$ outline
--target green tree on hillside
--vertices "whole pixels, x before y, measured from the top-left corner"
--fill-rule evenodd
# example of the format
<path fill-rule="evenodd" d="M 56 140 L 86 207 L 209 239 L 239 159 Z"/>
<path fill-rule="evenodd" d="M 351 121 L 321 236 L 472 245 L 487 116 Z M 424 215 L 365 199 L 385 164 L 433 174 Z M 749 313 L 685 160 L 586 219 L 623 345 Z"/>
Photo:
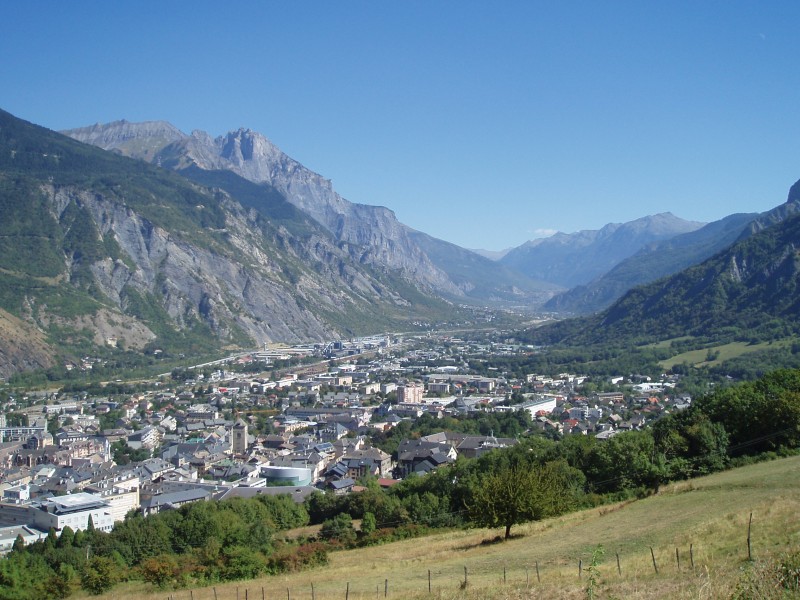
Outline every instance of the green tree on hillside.
<path fill-rule="evenodd" d="M 564 512 L 569 507 L 571 495 L 570 468 L 562 460 L 541 466 L 518 463 L 502 467 L 498 470 L 484 475 L 473 490 L 473 500 L 468 506 L 470 516 L 474 524 L 487 527 L 505 527 L 505 539 L 509 539 L 512 526 L 529 521 L 538 520 Z"/>

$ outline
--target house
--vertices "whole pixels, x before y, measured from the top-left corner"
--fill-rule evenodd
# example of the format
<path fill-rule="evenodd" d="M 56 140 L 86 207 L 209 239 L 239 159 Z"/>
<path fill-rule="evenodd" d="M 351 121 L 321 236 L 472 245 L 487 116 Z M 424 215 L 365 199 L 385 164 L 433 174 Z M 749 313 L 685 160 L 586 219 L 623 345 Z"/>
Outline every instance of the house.
<path fill-rule="evenodd" d="M 204 500 L 209 500 L 211 497 L 211 491 L 200 488 L 195 488 L 181 491 L 156 495 L 148 499 L 141 502 L 141 509 L 144 516 L 155 514 L 164 510 L 174 509 L 188 503 Z"/>
<path fill-rule="evenodd" d="M 428 458 L 438 454 L 443 455 L 450 462 L 455 461 L 457 456 L 457 452 L 453 446 L 445 442 L 435 442 L 420 440 L 403 440 L 398 447 L 398 451 L 397 472 L 399 477 L 405 477 L 414 472 L 417 466 Z M 435 459 L 437 464 L 441 464 L 441 460 L 438 457 Z"/>
<path fill-rule="evenodd" d="M 328 487 L 333 490 L 334 495 L 338 496 L 347 494 L 351 491 L 355 484 L 355 480 L 351 478 L 345 478 L 343 479 L 339 479 L 333 480 L 329 482 Z"/>

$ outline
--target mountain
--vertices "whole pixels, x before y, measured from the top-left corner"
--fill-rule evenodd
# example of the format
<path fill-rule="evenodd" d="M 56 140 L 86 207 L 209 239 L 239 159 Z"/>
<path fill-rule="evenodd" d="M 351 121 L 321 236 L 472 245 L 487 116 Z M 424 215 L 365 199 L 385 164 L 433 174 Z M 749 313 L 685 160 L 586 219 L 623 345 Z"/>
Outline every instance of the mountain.
<path fill-rule="evenodd" d="M 0 376 L 32 368 L 53 366 L 113 347 L 149 352 L 198 354 L 227 347 L 252 347 L 268 341 L 309 341 L 409 326 L 410 320 L 441 318 L 455 310 L 407 278 L 402 268 L 392 270 L 369 258 L 371 250 L 337 240 L 330 232 L 291 203 L 274 187 L 256 185 L 229 171 L 201 171 L 197 183 L 170 171 L 87 145 L 0 111 L 0 335 Z M 156 154 L 156 146 L 129 127 L 127 144 L 143 153 Z M 158 123 L 151 128 L 167 146 L 179 137 L 171 127 Z"/>
<path fill-rule="evenodd" d="M 510 251 L 499 262 L 534 279 L 550 282 L 565 288 L 570 288 L 587 283 L 609 271 L 623 260 L 631 256 L 648 244 L 661 240 L 665 240 L 700 228 L 704 224 L 682 220 L 669 213 L 663 213 L 620 224 L 609 224 L 598 230 L 585 230 L 572 234 L 558 233 L 550 237 L 530 241 Z"/>
<path fill-rule="evenodd" d="M 393 212 L 385 207 L 351 203 L 335 192 L 330 181 L 313 172 L 285 154 L 264 136 L 249 129 L 242 129 L 214 138 L 202 131 L 195 131 L 190 135 L 184 134 L 168 123 L 159 121 L 134 124 L 123 120 L 61 132 L 77 140 L 182 172 L 193 169 L 208 171 L 230 171 L 247 180 L 282 194 L 288 201 L 310 216 L 330 232 L 337 240 L 364 249 L 360 261 L 393 270 L 399 270 L 411 280 L 444 294 L 461 295 L 460 290 L 443 270 L 433 263 L 410 237 L 411 230 L 397 220 Z"/>
<path fill-rule="evenodd" d="M 540 305 L 560 289 L 556 285 L 535 281 L 495 261 L 468 250 L 417 231 L 411 231 L 411 238 L 430 258 L 432 262 L 442 268 L 465 295 L 475 300 L 481 300 L 488 303 L 508 303 L 527 306 Z"/>
<path fill-rule="evenodd" d="M 546 310 L 561 313 L 586 314 L 604 309 L 632 288 L 667 276 L 699 263 L 734 243 L 758 214 L 734 214 L 706 225 L 697 230 L 682 234 L 663 241 L 648 244 L 630 257 L 623 260 L 609 271 L 585 285 L 579 285 L 550 299 L 544 306 Z"/>
<path fill-rule="evenodd" d="M 772 339 L 800 332 L 800 253 L 800 216 L 798 198 L 799 185 L 795 183 L 786 203 L 764 215 L 733 245 L 703 262 L 671 276 L 632 289 L 605 311 L 591 317 L 562 321 L 532 334 L 541 341 L 587 344 L 626 340 L 630 343 L 670 339 L 685 336 L 702 336 L 713 338 L 724 334 L 735 339 Z"/>

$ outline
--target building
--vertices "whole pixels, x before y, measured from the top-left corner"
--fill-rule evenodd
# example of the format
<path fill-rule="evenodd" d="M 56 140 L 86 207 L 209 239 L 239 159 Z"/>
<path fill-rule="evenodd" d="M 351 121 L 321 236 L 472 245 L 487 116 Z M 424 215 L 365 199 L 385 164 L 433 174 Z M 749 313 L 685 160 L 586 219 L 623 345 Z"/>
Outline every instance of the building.
<path fill-rule="evenodd" d="M 111 531 L 114 522 L 109 503 L 96 494 L 78 493 L 44 499 L 40 502 L 32 505 L 32 523 L 35 528 L 47 531 L 52 527 L 59 534 L 64 527 L 68 526 L 74 531 L 84 530 L 88 528 L 90 518 L 94 529 L 101 531 Z"/>
<path fill-rule="evenodd" d="M 424 390 L 422 385 L 417 383 L 410 383 L 403 386 L 399 386 L 397 389 L 397 400 L 399 404 L 408 403 L 413 403 L 418 404 L 422 402 Z"/>
<path fill-rule="evenodd" d="M 4 555 L 11 551 L 14 543 L 18 537 L 21 537 L 26 545 L 32 544 L 37 541 L 45 539 L 49 532 L 42 531 L 26 526 L 12 526 L 10 527 L 4 527 L 0 528 L 0 555 Z"/>
<path fill-rule="evenodd" d="M 233 424 L 231 441 L 232 453 L 235 455 L 242 455 L 246 453 L 248 445 L 248 425 L 240 418 Z"/>

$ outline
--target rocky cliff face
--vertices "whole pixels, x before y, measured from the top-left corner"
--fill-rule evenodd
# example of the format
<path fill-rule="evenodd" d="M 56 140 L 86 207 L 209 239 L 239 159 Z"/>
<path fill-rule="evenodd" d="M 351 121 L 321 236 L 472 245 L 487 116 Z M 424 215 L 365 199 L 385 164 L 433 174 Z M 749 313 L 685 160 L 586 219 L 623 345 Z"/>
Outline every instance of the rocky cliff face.
<path fill-rule="evenodd" d="M 329 231 L 290 204 L 280 194 L 230 173 L 198 183 L 144 163 L 122 159 L 114 154 L 136 154 L 131 148 L 163 157 L 177 134 L 168 124 L 151 124 L 145 132 L 119 122 L 116 137 L 98 127 L 82 130 L 86 140 L 104 140 L 113 152 L 106 152 L 20 120 L 0 110 L 0 254 L 0 375 L 33 368 L 57 366 L 84 354 L 91 345 L 109 347 L 116 343 L 128 350 L 164 348 L 166 352 L 197 354 L 227 346 L 251 348 L 269 341 L 308 342 L 410 327 L 412 320 L 441 320 L 454 312 L 452 306 L 410 284 L 406 278 L 363 257 L 373 250 L 338 241 Z M 162 137 L 161 147 L 148 136 L 156 132 Z M 223 180 L 236 194 L 216 184 Z"/>
<path fill-rule="evenodd" d="M 461 295 L 461 291 L 444 270 L 435 265 L 410 236 L 410 230 L 397 220 L 393 212 L 384 207 L 350 203 L 333 190 L 332 183 L 288 156 L 261 134 L 245 128 L 214 138 L 200 130 L 186 136 L 164 121 L 132 124 L 124 120 L 63 132 L 75 139 L 180 171 L 191 166 L 207 170 L 229 170 L 252 182 L 268 185 L 282 193 L 286 199 L 317 221 L 339 240 L 351 246 L 350 251 L 359 262 L 399 271 L 411 281 L 443 294 Z"/>

